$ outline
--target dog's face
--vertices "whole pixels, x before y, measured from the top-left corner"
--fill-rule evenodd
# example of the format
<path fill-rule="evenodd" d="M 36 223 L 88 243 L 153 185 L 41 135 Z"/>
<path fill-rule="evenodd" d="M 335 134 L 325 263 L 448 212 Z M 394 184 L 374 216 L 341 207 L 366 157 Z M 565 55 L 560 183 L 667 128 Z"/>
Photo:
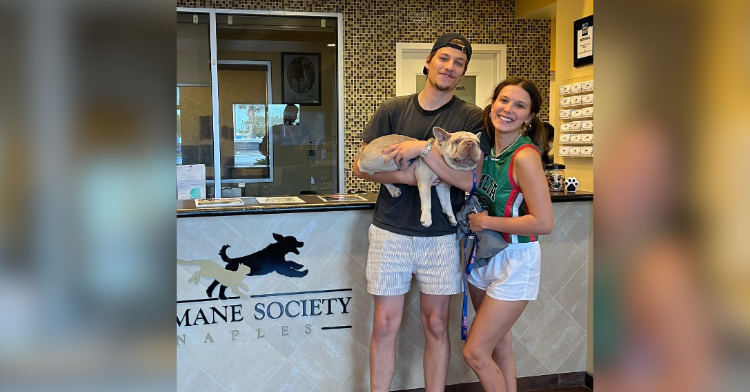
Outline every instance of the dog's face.
<path fill-rule="evenodd" d="M 475 168 L 481 156 L 481 153 L 479 136 L 470 132 L 463 131 L 450 133 L 439 127 L 433 127 L 433 133 L 438 143 L 438 147 L 447 164 L 454 169 L 459 170 L 471 170 Z"/>
<path fill-rule="evenodd" d="M 292 252 L 298 255 L 301 254 L 297 248 L 303 247 L 304 243 L 299 241 L 293 236 L 283 236 L 279 234 L 273 233 L 273 238 L 282 246 L 289 252 Z"/>

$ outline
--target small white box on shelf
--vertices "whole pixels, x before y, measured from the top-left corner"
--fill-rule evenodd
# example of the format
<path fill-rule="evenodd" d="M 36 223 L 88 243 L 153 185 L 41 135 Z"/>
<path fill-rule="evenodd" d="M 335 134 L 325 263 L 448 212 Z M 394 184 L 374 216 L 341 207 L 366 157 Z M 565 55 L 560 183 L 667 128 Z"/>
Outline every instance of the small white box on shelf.
<path fill-rule="evenodd" d="M 585 81 L 581 83 L 581 91 L 584 92 L 592 92 L 594 89 L 594 81 L 592 80 L 588 80 L 590 81 Z"/>
<path fill-rule="evenodd" d="M 573 96 L 571 97 L 570 98 L 570 106 L 573 107 L 580 106 L 582 102 L 581 96 Z"/>
<path fill-rule="evenodd" d="M 566 95 L 570 93 L 570 85 L 561 85 L 560 88 L 560 95 Z"/>
<path fill-rule="evenodd" d="M 576 157 L 580 156 L 580 147 L 570 147 L 569 153 L 568 156 Z"/>
<path fill-rule="evenodd" d="M 581 96 L 581 103 L 584 105 L 593 105 L 593 103 L 594 99 L 593 94 L 588 94 Z"/>
<path fill-rule="evenodd" d="M 569 156 L 569 150 L 570 148 L 566 146 L 562 146 L 559 148 L 558 155 L 561 156 Z"/>
<path fill-rule="evenodd" d="M 593 129 L 593 120 L 587 120 L 581 122 L 581 130 L 586 131 L 592 131 Z"/>
<path fill-rule="evenodd" d="M 566 132 L 570 131 L 570 129 L 571 123 L 569 122 L 565 122 L 567 123 L 563 123 L 560 128 L 561 132 Z"/>
<path fill-rule="evenodd" d="M 570 137 L 570 143 L 573 144 L 580 144 L 582 139 L 580 134 L 572 134 Z"/>
<path fill-rule="evenodd" d="M 560 144 L 568 144 L 570 141 L 571 134 L 561 134 L 559 140 Z"/>
<path fill-rule="evenodd" d="M 579 109 L 578 109 L 571 110 L 571 114 L 570 112 L 569 118 L 576 119 L 580 119 L 582 116 L 583 110 Z"/>
<path fill-rule="evenodd" d="M 591 157 L 593 153 L 593 146 L 582 146 L 584 147 L 580 147 L 580 156 L 583 157 Z"/>
<path fill-rule="evenodd" d="M 570 97 L 561 97 L 560 100 L 559 106 L 562 108 L 569 107 L 570 105 Z"/>
<path fill-rule="evenodd" d="M 592 106 L 588 107 L 586 107 L 582 109 L 581 110 L 581 117 L 584 118 L 592 118 L 594 114 L 594 107 Z"/>
<path fill-rule="evenodd" d="M 580 131 L 581 129 L 581 125 L 582 125 L 581 121 L 574 121 L 570 123 L 570 131 Z"/>
<path fill-rule="evenodd" d="M 576 94 L 581 93 L 581 89 L 582 87 L 581 83 L 575 83 L 571 85 L 570 89 L 570 93 L 572 94 Z"/>
<path fill-rule="evenodd" d="M 561 109 L 559 115 L 561 120 L 562 119 L 567 119 L 571 118 L 571 113 L 572 115 L 573 110 L 569 109 Z M 579 114 L 580 116 L 580 113 Z"/>
<path fill-rule="evenodd" d="M 581 137 L 581 143 L 584 144 L 593 144 L 593 134 L 582 134 Z"/>

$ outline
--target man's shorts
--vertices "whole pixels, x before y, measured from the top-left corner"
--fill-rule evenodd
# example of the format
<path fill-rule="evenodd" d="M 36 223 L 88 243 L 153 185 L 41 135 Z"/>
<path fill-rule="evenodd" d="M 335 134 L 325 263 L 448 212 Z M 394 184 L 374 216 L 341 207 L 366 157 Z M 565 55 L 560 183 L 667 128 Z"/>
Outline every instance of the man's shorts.
<path fill-rule="evenodd" d="M 487 295 L 498 300 L 510 301 L 535 300 L 538 294 L 540 278 L 541 253 L 539 243 L 535 241 L 530 243 L 511 244 L 491 259 L 486 267 L 473 268 L 468 278 L 468 282 L 481 290 L 485 290 Z"/>
<path fill-rule="evenodd" d="M 460 265 L 458 242 L 454 234 L 435 237 L 419 237 L 396 234 L 370 224 L 369 231 L 369 247 L 366 274 L 368 292 L 374 295 L 391 296 L 406 294 L 410 288 L 412 273 L 416 276 L 420 292 L 432 295 L 450 295 L 462 292 L 462 269 Z"/>

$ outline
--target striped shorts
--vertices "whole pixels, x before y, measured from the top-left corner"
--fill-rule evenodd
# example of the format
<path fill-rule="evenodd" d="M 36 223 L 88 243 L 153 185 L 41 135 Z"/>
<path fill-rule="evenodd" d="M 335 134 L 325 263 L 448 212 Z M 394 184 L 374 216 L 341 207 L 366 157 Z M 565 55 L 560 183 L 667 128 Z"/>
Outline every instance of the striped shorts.
<path fill-rule="evenodd" d="M 435 237 L 419 237 L 396 234 L 370 224 L 368 235 L 369 239 L 369 247 L 366 274 L 368 292 L 373 295 L 392 296 L 406 294 L 410 289 L 412 273 L 415 275 L 420 292 L 432 295 L 450 295 L 462 292 L 463 286 L 458 243 L 455 234 Z"/>

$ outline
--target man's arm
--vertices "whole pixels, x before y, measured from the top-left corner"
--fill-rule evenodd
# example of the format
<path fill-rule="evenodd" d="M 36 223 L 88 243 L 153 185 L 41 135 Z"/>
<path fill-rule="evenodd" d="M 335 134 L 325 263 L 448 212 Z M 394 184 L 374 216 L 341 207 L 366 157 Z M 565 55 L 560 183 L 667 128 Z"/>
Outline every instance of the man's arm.
<path fill-rule="evenodd" d="M 443 181 L 467 192 L 471 191 L 473 183 L 473 176 L 472 171 L 464 171 L 456 170 L 448 166 L 441 154 L 436 148 L 432 148 L 424 160 L 437 176 Z M 394 159 L 397 165 L 401 167 L 409 161 L 421 155 L 424 151 L 427 141 L 416 140 L 418 141 L 407 141 L 388 147 L 385 151 L 388 155 L 384 156 L 387 160 Z M 482 152 L 477 169 L 477 173 L 481 173 L 484 155 Z"/>
<path fill-rule="evenodd" d="M 382 184 L 405 184 L 407 185 L 416 186 L 415 171 L 415 165 L 409 165 L 406 169 L 390 172 L 382 172 L 371 175 L 360 171 L 358 165 L 358 154 L 353 161 L 352 168 L 354 175 L 365 180 L 371 181 Z M 366 142 L 362 142 L 363 149 L 367 144 Z M 386 155 L 383 156 L 385 161 Z"/>

